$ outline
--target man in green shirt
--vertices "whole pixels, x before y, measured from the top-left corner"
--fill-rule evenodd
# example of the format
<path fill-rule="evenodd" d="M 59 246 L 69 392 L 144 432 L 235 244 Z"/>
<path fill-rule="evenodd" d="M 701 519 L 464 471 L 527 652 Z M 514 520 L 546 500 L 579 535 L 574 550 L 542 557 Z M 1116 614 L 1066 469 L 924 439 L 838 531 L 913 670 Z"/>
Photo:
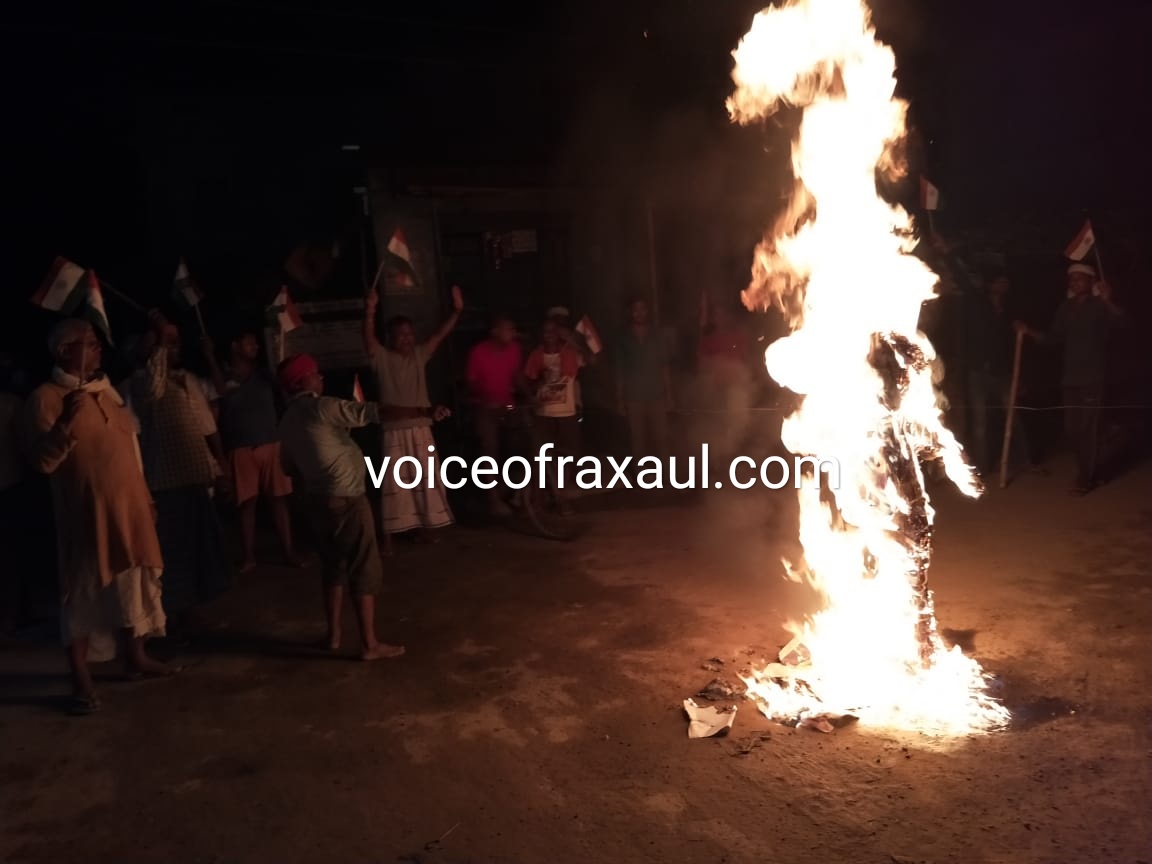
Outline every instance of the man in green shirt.
<path fill-rule="evenodd" d="M 380 422 L 377 402 L 358 402 L 323 396 L 323 380 L 316 362 L 310 355 L 297 355 L 282 362 L 277 373 L 290 401 L 279 426 L 283 469 L 295 480 L 295 487 L 306 495 L 312 522 L 317 529 L 324 574 L 329 650 L 338 651 L 342 640 L 341 621 L 345 587 L 349 585 L 356 598 L 361 640 L 361 658 L 367 661 L 401 656 L 405 648 L 379 642 L 375 634 L 375 598 L 382 588 L 383 576 L 372 511 L 365 494 L 366 465 L 362 451 L 351 438 L 350 430 Z"/>

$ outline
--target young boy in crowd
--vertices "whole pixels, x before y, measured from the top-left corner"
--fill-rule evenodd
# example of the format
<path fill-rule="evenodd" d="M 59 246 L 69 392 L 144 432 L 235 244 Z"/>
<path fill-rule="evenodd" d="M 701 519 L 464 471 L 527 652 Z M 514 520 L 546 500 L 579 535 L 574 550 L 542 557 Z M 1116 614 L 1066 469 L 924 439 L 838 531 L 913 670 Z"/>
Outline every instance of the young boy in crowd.
<path fill-rule="evenodd" d="M 581 369 L 593 359 L 592 354 L 581 347 L 558 315 L 550 314 L 543 324 L 541 344 L 529 354 L 523 373 L 525 379 L 535 387 L 536 448 L 547 442 L 553 444 L 557 456 L 568 456 L 578 460 L 581 454 L 581 441 L 577 402 L 578 377 Z M 561 514 L 568 515 L 571 511 L 571 499 L 574 495 L 575 472 L 569 464 L 564 474 L 564 488 L 556 491 Z"/>
<path fill-rule="evenodd" d="M 329 649 L 338 652 L 342 641 L 341 618 L 346 585 L 354 593 L 361 638 L 361 659 L 368 661 L 404 655 L 404 647 L 378 642 L 375 633 L 375 598 L 382 588 L 383 574 L 376 538 L 374 517 L 365 493 L 366 464 L 361 450 L 352 439 L 349 430 L 380 422 L 377 402 L 358 402 L 323 396 L 323 378 L 313 357 L 302 353 L 280 363 L 278 377 L 290 400 L 279 426 L 282 465 L 295 482 L 295 488 L 306 495 L 311 521 L 317 532 L 324 577 Z"/>

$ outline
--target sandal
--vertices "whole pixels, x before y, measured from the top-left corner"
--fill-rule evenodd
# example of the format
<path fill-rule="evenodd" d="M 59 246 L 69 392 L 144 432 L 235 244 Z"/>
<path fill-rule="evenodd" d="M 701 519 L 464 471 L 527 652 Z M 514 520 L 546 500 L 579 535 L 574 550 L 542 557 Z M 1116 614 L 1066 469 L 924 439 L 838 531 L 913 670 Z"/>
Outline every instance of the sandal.
<path fill-rule="evenodd" d="M 101 707 L 101 703 L 96 695 L 93 693 L 86 695 L 73 695 L 68 705 L 67 713 L 73 716 L 87 716 L 95 713 L 99 711 Z"/>
<path fill-rule="evenodd" d="M 171 678 L 176 676 L 183 671 L 184 667 L 177 665 L 170 665 L 165 667 L 163 671 L 149 671 L 133 670 L 125 673 L 125 680 L 133 682 L 149 679 L 162 679 Z"/>

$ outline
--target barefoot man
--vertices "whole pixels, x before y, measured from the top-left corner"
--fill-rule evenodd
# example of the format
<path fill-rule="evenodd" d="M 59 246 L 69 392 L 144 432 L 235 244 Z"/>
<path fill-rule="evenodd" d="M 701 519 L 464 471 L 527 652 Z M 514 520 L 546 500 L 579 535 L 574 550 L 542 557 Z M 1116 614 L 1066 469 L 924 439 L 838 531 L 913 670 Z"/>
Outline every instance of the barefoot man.
<path fill-rule="evenodd" d="M 375 633 L 375 598 L 382 588 L 383 576 L 372 510 L 365 494 L 366 464 L 361 450 L 352 439 L 349 430 L 379 423 L 379 408 L 376 402 L 358 402 L 323 396 L 323 378 L 313 357 L 301 354 L 290 358 L 279 365 L 278 376 L 290 400 L 280 424 L 281 458 L 286 473 L 294 479 L 295 488 L 305 494 L 320 549 L 324 577 L 329 649 L 335 652 L 341 648 L 342 634 L 341 623 L 345 586 L 350 586 L 355 599 L 361 638 L 361 658 L 366 661 L 401 656 L 405 648 L 378 642 Z"/>
<path fill-rule="evenodd" d="M 28 453 L 33 467 L 51 477 L 59 544 L 62 634 L 73 676 L 72 714 L 89 714 L 100 708 L 88 666 L 89 661 L 107 660 L 116 652 L 112 634 L 119 632 L 129 677 L 173 674 L 175 670 L 150 658 L 145 652 L 145 640 L 165 634 L 166 620 L 161 601 L 162 558 L 154 521 L 154 506 L 143 473 L 133 416 L 101 370 L 101 344 L 89 323 L 68 318 L 55 325 L 48 343 L 56 363 L 50 379 L 33 392 L 26 407 Z"/>

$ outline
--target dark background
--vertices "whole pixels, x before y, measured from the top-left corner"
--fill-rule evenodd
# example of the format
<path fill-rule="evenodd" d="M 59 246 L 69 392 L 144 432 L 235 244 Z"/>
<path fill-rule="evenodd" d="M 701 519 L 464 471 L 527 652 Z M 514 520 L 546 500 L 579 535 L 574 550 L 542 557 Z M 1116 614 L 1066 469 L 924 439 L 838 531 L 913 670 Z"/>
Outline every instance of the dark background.
<path fill-rule="evenodd" d="M 732 51 L 761 4 L 734 0 L 454 4 L 240 2 L 11 6 L 4 24 L 9 223 L 1 337 L 21 353 L 37 351 L 46 322 L 26 301 L 58 253 L 72 258 L 143 301 L 166 297 L 177 257 L 185 255 L 213 301 L 262 291 L 290 251 L 312 238 L 322 240 L 358 218 L 361 204 L 349 191 L 371 173 L 401 186 L 415 175 L 475 183 L 585 187 L 630 194 L 637 174 L 683 197 L 685 210 L 722 201 L 729 190 L 774 197 L 787 174 L 787 132 L 773 126 L 733 128 L 725 115 Z M 974 238 L 1009 253 L 1034 313 L 1045 315 L 1060 298 L 1060 252 L 1089 211 L 1098 227 L 1102 252 L 1120 296 L 1138 304 L 1146 293 L 1149 180 L 1145 167 L 1151 9 L 1134 2 L 1057 3 L 938 0 L 874 0 L 878 33 L 897 52 L 901 92 L 911 101 L 918 160 L 945 196 L 937 227 L 950 236 Z M 112 298 L 108 307 L 115 331 L 132 330 L 135 319 Z M 703 245 L 700 269 L 732 267 Z"/>

